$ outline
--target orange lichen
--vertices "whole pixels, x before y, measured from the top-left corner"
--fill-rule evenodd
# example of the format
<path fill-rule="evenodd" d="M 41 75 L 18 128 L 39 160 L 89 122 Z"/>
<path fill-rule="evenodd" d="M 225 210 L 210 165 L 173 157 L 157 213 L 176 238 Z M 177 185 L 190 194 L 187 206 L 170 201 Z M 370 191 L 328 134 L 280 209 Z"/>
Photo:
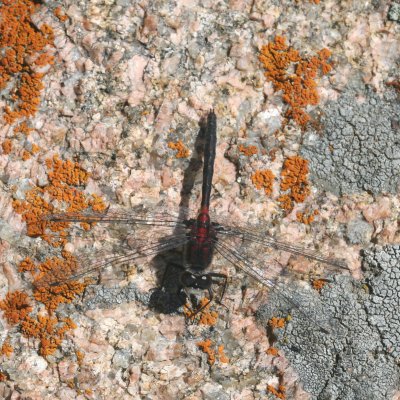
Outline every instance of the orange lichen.
<path fill-rule="evenodd" d="M 273 329 L 278 328 L 284 328 L 285 324 L 285 320 L 284 318 L 272 317 L 268 322 L 268 323 Z"/>
<path fill-rule="evenodd" d="M 273 356 L 278 356 L 279 354 L 279 352 L 277 348 L 273 347 L 269 347 L 266 351 L 267 354 Z"/>
<path fill-rule="evenodd" d="M 6 382 L 4 381 L 8 380 L 8 378 L 7 374 L 4 374 L 6 373 L 0 371 L 0 382 Z"/>
<path fill-rule="evenodd" d="M 0 352 L 3 356 L 4 355 L 8 357 L 12 357 L 11 356 L 13 352 L 13 349 L 11 345 L 8 341 L 5 341 L 2 346 Z"/>
<path fill-rule="evenodd" d="M 34 128 L 30 128 L 25 121 L 19 124 L 20 125 L 15 126 L 14 131 L 14 133 L 19 133 L 19 132 L 24 134 L 24 135 L 28 136 L 33 129 Z"/>
<path fill-rule="evenodd" d="M 34 64 L 38 66 L 53 65 L 54 63 L 54 56 L 53 56 L 49 54 L 41 54 L 34 60 Z"/>
<path fill-rule="evenodd" d="M 319 215 L 319 211 L 318 210 L 314 210 L 312 211 L 307 213 L 301 212 L 297 212 L 296 217 L 297 221 L 304 224 L 308 225 L 312 223 L 314 220 L 316 215 Z"/>
<path fill-rule="evenodd" d="M 224 345 L 220 345 L 219 347 L 218 345 L 218 351 L 219 361 L 221 361 L 223 363 L 229 363 L 229 358 L 225 355 L 224 350 Z"/>
<path fill-rule="evenodd" d="M 311 283 L 313 288 L 319 292 L 321 291 L 323 287 L 327 284 L 327 281 L 324 279 L 313 279 Z"/>
<path fill-rule="evenodd" d="M 77 362 L 79 366 L 81 366 L 85 355 L 84 354 L 84 353 L 78 350 L 76 350 L 75 354 L 77 358 Z"/>
<path fill-rule="evenodd" d="M 34 154 L 38 153 L 40 151 L 40 147 L 38 145 L 34 144 L 32 144 L 32 146 L 31 153 Z"/>
<path fill-rule="evenodd" d="M 88 173 L 80 167 L 78 163 L 75 163 L 69 160 L 63 161 L 56 155 L 51 159 L 46 159 L 46 167 L 53 169 L 48 173 L 49 180 L 54 184 L 63 183 L 74 186 L 81 186 L 86 184 L 89 177 L 89 173 Z"/>
<path fill-rule="evenodd" d="M 218 319 L 218 313 L 214 311 L 210 311 L 210 306 L 211 304 L 207 298 L 204 298 L 200 300 L 199 308 L 205 307 L 200 311 L 199 320 L 199 324 L 211 326 L 215 325 Z"/>
<path fill-rule="evenodd" d="M 54 9 L 54 14 L 61 22 L 65 22 L 68 18 L 68 16 L 64 14 L 60 6 L 59 6 Z"/>
<path fill-rule="evenodd" d="M 46 356 L 54 354 L 57 348 L 62 342 L 67 331 L 77 328 L 75 324 L 70 318 L 64 318 L 60 320 L 54 317 L 43 315 L 38 315 L 36 320 L 28 316 L 21 324 L 21 331 L 25 336 L 39 339 L 40 343 L 39 355 Z"/>
<path fill-rule="evenodd" d="M 282 191 L 289 191 L 289 193 L 281 195 L 278 199 L 281 204 L 281 208 L 285 210 L 289 213 L 293 208 L 295 203 L 302 203 L 310 193 L 310 189 L 308 179 L 308 161 L 298 156 L 293 156 L 287 158 L 284 162 L 281 174 L 281 180 L 280 187 Z"/>
<path fill-rule="evenodd" d="M 277 390 L 272 386 L 271 385 L 267 385 L 267 391 L 274 395 L 278 398 L 283 400 L 286 399 L 286 393 L 285 395 L 286 389 L 284 385 L 279 385 Z"/>
<path fill-rule="evenodd" d="M 315 4 L 319 4 L 320 2 L 320 0 L 310 0 L 308 1 Z M 299 2 L 301 0 L 296 0 L 296 2 Z"/>
<path fill-rule="evenodd" d="M 4 154 L 10 154 L 12 150 L 12 143 L 10 139 L 5 139 L 2 144 L 3 155 Z"/>
<path fill-rule="evenodd" d="M 5 107 L 4 119 L 9 125 L 19 119 L 33 116 L 37 112 L 40 101 L 40 93 L 43 88 L 42 81 L 44 74 L 34 72 L 35 60 L 40 60 L 42 66 L 51 63 L 52 59 L 48 54 L 48 46 L 53 46 L 54 36 L 52 29 L 46 24 L 42 24 L 40 28 L 36 27 L 31 18 L 34 13 L 39 9 L 40 5 L 33 0 L 3 0 L 0 9 L 0 46 L 4 51 L 0 61 L 0 89 L 10 88 L 10 105 Z"/>
<path fill-rule="evenodd" d="M 250 157 L 251 156 L 258 153 L 258 151 L 257 147 L 253 145 L 245 146 L 243 145 L 239 145 L 238 148 L 239 151 L 245 155 Z"/>
<path fill-rule="evenodd" d="M 27 294 L 19 291 L 13 292 L 8 292 L 5 299 L 0 301 L 0 308 L 3 312 L 5 317 L 10 324 L 16 324 L 26 319 L 28 315 L 33 309 L 30 303 L 29 298 Z"/>
<path fill-rule="evenodd" d="M 26 161 L 27 160 L 31 158 L 31 152 L 30 154 L 27 150 L 23 150 L 22 156 L 22 160 Z"/>
<path fill-rule="evenodd" d="M 35 289 L 33 295 L 34 299 L 44 304 L 49 314 L 53 313 L 61 303 L 71 303 L 78 295 L 82 294 L 88 282 L 82 283 L 73 280 L 66 281 L 78 271 L 78 263 L 75 257 L 67 251 L 62 251 L 62 258 L 53 257 L 46 260 L 42 263 L 35 265 L 31 259 L 27 258 L 20 263 L 19 270 L 21 272 L 29 271 L 32 276 Z"/>
<path fill-rule="evenodd" d="M 257 170 L 252 176 L 251 178 L 252 182 L 258 190 L 263 189 L 266 195 L 269 196 L 272 194 L 273 184 L 275 176 L 272 172 L 271 170 Z"/>
<path fill-rule="evenodd" d="M 206 325 L 211 326 L 215 325 L 218 319 L 218 313 L 214 311 L 210 311 L 210 307 L 211 303 L 208 298 L 202 298 L 197 308 L 197 311 L 193 311 L 190 304 L 185 304 L 183 310 L 186 317 L 187 318 L 193 321 L 197 316 L 199 325 Z"/>
<path fill-rule="evenodd" d="M 315 80 L 320 69 L 323 74 L 327 74 L 333 67 L 327 61 L 331 54 L 328 49 L 323 49 L 318 52 L 318 56 L 314 56 L 307 59 L 301 57 L 298 51 L 288 46 L 284 37 L 276 36 L 274 41 L 267 44 L 262 47 L 259 59 L 263 64 L 266 71 L 264 75 L 272 84 L 275 92 L 282 91 L 282 99 L 289 107 L 285 114 L 286 117 L 295 120 L 299 125 L 304 127 L 311 117 L 303 110 L 309 105 L 317 105 L 319 101 L 319 97 Z M 287 72 L 293 69 L 293 73 Z"/>
<path fill-rule="evenodd" d="M 199 342 L 198 341 L 197 345 L 204 353 L 208 355 L 208 363 L 209 365 L 213 365 L 215 363 L 216 359 L 216 357 L 215 350 L 210 347 L 212 344 L 212 343 L 211 339 L 206 339 L 205 341 Z"/>
<path fill-rule="evenodd" d="M 177 151 L 176 156 L 176 158 L 187 158 L 189 155 L 189 151 L 185 146 L 181 140 L 177 141 L 179 142 L 173 143 L 175 142 L 170 142 L 168 143 L 168 147 L 172 149 Z"/>
<path fill-rule="evenodd" d="M 27 192 L 25 196 L 25 201 L 16 200 L 12 203 L 15 211 L 20 214 L 27 225 L 27 235 L 33 237 L 40 237 L 54 246 L 65 245 L 67 233 L 65 230 L 69 227 L 69 223 L 47 221 L 41 218 L 46 214 L 56 212 L 54 206 L 46 200 L 48 199 L 52 202 L 56 200 L 68 212 L 76 212 L 91 208 L 95 211 L 104 211 L 106 207 L 103 201 L 99 196 L 95 195 L 89 198 L 79 189 L 75 186 L 85 186 L 90 175 L 78 165 L 68 160 L 62 162 L 56 154 L 52 159 L 46 159 L 46 165 L 50 170 L 48 173 L 49 184 L 42 188 L 36 187 Z M 46 233 L 46 228 L 55 233 L 59 233 L 57 239 Z M 84 228 L 89 228 L 85 224 Z"/>

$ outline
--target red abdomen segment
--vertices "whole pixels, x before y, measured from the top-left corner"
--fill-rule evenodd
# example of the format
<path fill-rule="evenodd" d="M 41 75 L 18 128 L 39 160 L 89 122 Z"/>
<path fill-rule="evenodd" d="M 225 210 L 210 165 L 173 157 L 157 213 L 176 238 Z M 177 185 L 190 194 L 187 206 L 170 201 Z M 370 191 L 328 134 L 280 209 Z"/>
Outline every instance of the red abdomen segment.
<path fill-rule="evenodd" d="M 192 270 L 205 270 L 210 264 L 212 260 L 214 247 L 215 233 L 212 227 L 207 207 L 203 207 L 200 212 L 192 228 L 191 239 L 188 248 L 188 261 Z"/>

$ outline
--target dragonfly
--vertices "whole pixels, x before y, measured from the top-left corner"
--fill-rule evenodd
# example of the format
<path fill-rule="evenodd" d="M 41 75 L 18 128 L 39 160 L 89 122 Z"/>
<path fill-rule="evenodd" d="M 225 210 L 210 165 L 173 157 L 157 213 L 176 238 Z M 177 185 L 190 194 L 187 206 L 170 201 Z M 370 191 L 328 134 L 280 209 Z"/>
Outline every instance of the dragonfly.
<path fill-rule="evenodd" d="M 216 252 L 236 267 L 265 287 L 275 291 L 281 299 L 309 319 L 315 321 L 295 298 L 287 294 L 281 282 L 271 276 L 272 265 L 260 265 L 264 262 L 257 257 L 271 249 L 283 251 L 297 256 L 301 256 L 325 265 L 329 273 L 336 273 L 348 269 L 345 262 L 340 259 L 327 257 L 318 252 L 311 250 L 277 239 L 265 232 L 211 219 L 210 206 L 217 140 L 217 116 L 212 109 L 208 114 L 205 126 L 205 141 L 203 151 L 203 176 L 200 208 L 197 217 L 180 216 L 170 212 L 154 212 L 144 209 L 127 211 L 127 212 L 109 209 L 103 212 L 86 211 L 86 212 L 53 213 L 43 216 L 46 221 L 97 224 L 126 224 L 136 237 L 144 238 L 150 234 L 151 238 L 145 239 L 125 254 L 115 254 L 102 256 L 91 262 L 82 262 L 76 273 L 65 280 L 74 281 L 92 274 L 98 273 L 108 266 L 119 266 L 140 258 L 153 256 L 179 248 L 184 248 L 184 257 L 178 279 L 178 291 L 186 293 L 187 289 L 195 289 L 207 292 L 208 300 L 197 312 L 204 308 L 215 298 L 214 291 L 215 285 L 223 286 L 220 302 L 224 295 L 228 279 L 227 274 L 211 271 L 211 265 Z M 324 331 L 328 330 L 320 326 Z"/>

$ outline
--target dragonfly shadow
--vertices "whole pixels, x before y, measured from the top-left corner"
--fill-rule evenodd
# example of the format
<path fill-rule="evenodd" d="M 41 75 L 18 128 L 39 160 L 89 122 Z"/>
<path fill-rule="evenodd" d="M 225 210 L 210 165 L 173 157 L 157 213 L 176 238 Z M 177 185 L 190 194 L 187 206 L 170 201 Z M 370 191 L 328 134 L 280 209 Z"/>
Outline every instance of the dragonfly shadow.
<path fill-rule="evenodd" d="M 157 312 L 166 313 L 175 313 L 177 309 L 186 303 L 186 296 L 182 291 L 183 287 L 180 282 L 180 277 L 184 269 L 184 258 L 183 249 L 173 249 L 155 256 L 152 261 L 152 266 L 156 273 L 157 286 L 151 294 L 149 306 Z M 194 144 L 194 151 L 185 170 L 180 194 L 181 198 L 179 206 L 179 218 L 184 219 L 188 218 L 188 212 L 191 193 L 195 184 L 196 177 L 202 169 L 203 163 L 202 156 L 204 147 L 206 128 L 206 119 L 202 118 L 199 123 L 200 128 Z M 182 234 L 176 230 L 172 234 Z"/>

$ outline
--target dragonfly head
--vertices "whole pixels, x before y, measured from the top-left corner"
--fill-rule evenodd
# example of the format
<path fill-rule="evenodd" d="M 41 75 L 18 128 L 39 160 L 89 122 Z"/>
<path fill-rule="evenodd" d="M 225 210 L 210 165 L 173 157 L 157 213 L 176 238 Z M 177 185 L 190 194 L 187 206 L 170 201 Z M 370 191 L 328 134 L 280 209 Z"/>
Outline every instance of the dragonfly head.
<path fill-rule="evenodd" d="M 181 275 L 180 280 L 181 284 L 185 287 L 187 288 L 200 289 L 204 290 L 209 288 L 212 284 L 212 279 L 206 274 L 201 274 L 193 273 L 189 271 L 184 271 Z"/>

